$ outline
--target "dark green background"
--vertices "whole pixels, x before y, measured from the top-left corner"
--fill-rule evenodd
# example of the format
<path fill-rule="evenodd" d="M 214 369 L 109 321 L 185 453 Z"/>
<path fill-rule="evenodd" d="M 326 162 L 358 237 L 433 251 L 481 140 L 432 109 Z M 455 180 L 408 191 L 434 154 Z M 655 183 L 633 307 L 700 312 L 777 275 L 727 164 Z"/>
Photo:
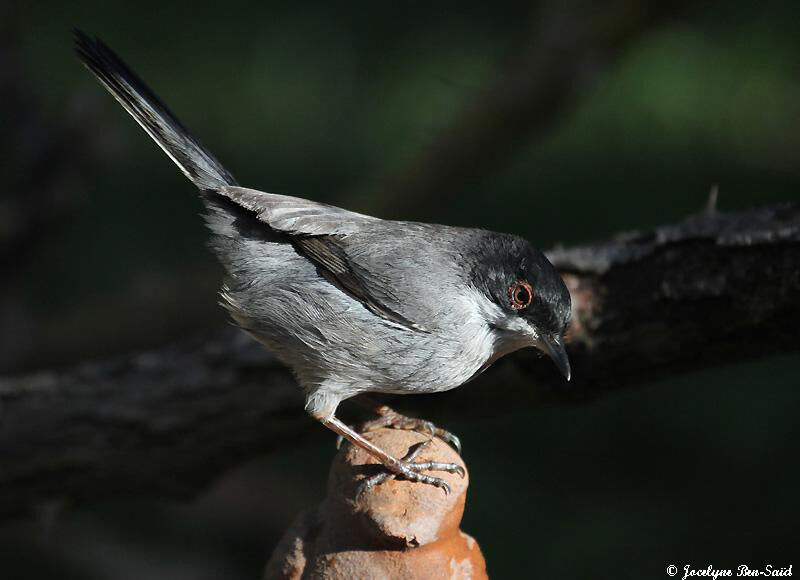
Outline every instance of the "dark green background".
<path fill-rule="evenodd" d="M 42 129 L 30 138 L 46 141 L 70 119 L 89 111 L 95 157 L 70 185 L 71 209 L 39 233 L 42 242 L 15 270 L 15 304 L 25 314 L 13 341 L 3 332 L 6 369 L 38 368 L 158 344 L 225 321 L 214 296 L 222 272 L 205 246 L 206 235 L 192 187 L 78 63 L 70 47 L 72 26 L 100 36 L 121 53 L 244 185 L 331 202 L 357 211 L 384 176 L 397 174 L 490 83 L 526 41 L 541 7 L 524 3 L 286 3 L 198 0 L 190 3 L 34 2 L 0 8 L 26 100 Z M 677 378 L 574 407 L 553 407 L 495 419 L 447 425 L 461 436 L 473 479 L 463 528 L 479 540 L 494 578 L 666 578 L 667 565 L 726 568 L 790 565 L 797 554 L 799 357 L 782 356 Z M 433 197 L 402 217 L 521 233 L 542 247 L 601 239 L 617 231 L 674 222 L 704 206 L 711 186 L 718 183 L 720 209 L 738 209 L 797 197 L 800 180 L 800 3 L 725 2 L 686 8 L 633 46 L 555 127 L 445 204 Z M 323 444 L 275 453 L 224 477 L 194 501 L 181 504 L 124 500 L 70 512 L 43 506 L 38 518 L 0 526 L 0 575 L 4 578 L 256 578 L 280 534 L 300 510 L 322 498 L 333 436 Z M 12 207 L 26 176 L 26 145 L 2 138 L 2 207 Z M 514 405 L 497 392 L 497 407 Z"/>

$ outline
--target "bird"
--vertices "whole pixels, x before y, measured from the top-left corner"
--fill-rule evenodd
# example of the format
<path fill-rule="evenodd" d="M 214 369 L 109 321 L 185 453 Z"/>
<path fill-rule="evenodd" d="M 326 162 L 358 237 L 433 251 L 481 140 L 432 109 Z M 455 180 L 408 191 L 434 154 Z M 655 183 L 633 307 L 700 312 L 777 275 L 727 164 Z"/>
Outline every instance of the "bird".
<path fill-rule="evenodd" d="M 459 438 L 429 422 L 399 414 L 386 405 L 373 405 L 379 417 L 358 430 L 341 421 L 335 413 L 341 402 L 361 394 L 416 394 L 449 391 L 475 378 L 500 357 L 525 347 L 537 348 L 552 359 L 568 381 L 571 373 L 563 338 L 572 312 L 570 294 L 558 272 L 545 255 L 520 236 L 474 228 L 382 219 L 298 197 L 269 193 L 240 186 L 231 173 L 193 136 L 154 92 L 100 39 L 75 30 L 75 46 L 79 59 L 195 186 L 204 205 L 211 247 L 226 271 L 219 299 L 235 323 L 291 368 L 304 393 L 306 412 L 349 443 L 361 447 L 383 465 L 383 471 L 364 483 L 368 488 L 394 477 L 449 490 L 447 482 L 429 472 L 466 473 L 458 464 L 414 461 L 421 448 L 416 446 L 398 458 L 370 442 L 364 433 L 379 426 L 424 431 L 448 441 L 460 451 Z"/>

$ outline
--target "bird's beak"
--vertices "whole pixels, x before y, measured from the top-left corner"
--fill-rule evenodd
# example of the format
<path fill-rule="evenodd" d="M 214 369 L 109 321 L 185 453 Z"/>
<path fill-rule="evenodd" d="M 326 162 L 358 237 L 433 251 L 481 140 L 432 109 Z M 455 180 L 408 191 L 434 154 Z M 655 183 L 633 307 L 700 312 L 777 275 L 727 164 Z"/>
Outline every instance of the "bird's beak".
<path fill-rule="evenodd" d="M 571 377 L 571 372 L 569 360 L 561 338 L 555 337 L 539 336 L 537 340 L 536 346 L 550 357 L 565 377 L 568 382 Z"/>

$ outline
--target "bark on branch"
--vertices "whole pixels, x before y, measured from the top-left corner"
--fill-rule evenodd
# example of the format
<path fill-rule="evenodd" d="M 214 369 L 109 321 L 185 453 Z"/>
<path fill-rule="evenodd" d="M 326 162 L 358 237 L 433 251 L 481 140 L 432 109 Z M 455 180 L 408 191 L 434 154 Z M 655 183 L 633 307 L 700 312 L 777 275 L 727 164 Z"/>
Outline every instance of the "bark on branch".
<path fill-rule="evenodd" d="M 515 412 L 546 400 L 581 399 L 607 391 L 687 371 L 774 353 L 800 350 L 800 204 L 788 204 L 735 213 L 706 213 L 655 231 L 625 233 L 603 243 L 552 250 L 549 255 L 564 274 L 573 295 L 574 314 L 569 347 L 574 379 L 567 388 L 551 364 L 527 350 L 502 360 L 472 384 L 441 395 L 401 398 L 425 415 L 503 414 L 513 400 Z M 301 393 L 288 372 L 257 344 L 235 329 L 228 328 L 148 352 L 83 363 L 75 368 L 0 378 L 0 517 L 20 514 L 49 501 L 84 502 L 110 496 L 139 494 L 175 496 L 198 492 L 211 479 L 245 459 L 325 432 L 303 414 Z"/>

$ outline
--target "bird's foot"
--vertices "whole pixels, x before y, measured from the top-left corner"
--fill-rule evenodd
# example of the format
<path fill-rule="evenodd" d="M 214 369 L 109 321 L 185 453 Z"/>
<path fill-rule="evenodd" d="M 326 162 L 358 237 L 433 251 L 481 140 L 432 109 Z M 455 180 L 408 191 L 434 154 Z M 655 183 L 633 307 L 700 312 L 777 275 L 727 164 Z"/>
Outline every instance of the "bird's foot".
<path fill-rule="evenodd" d="M 449 485 L 443 479 L 422 473 L 422 471 L 441 471 L 458 474 L 461 478 L 465 477 L 465 469 L 458 464 L 429 461 L 425 462 L 417 462 L 413 461 L 425 447 L 430 444 L 432 440 L 426 440 L 411 446 L 404 458 L 382 465 L 386 470 L 363 480 L 359 486 L 358 495 L 364 493 L 389 480 L 398 478 L 431 485 L 442 489 L 448 496 L 451 490 Z"/>
<path fill-rule="evenodd" d="M 417 418 L 409 417 L 396 412 L 387 406 L 384 405 L 375 410 L 380 416 L 363 424 L 359 430 L 362 433 L 376 430 L 382 428 L 389 428 L 414 431 L 426 434 L 432 437 L 437 437 L 451 445 L 461 455 L 461 444 L 459 438 L 448 431 L 438 427 L 433 423 L 429 421 Z"/>

